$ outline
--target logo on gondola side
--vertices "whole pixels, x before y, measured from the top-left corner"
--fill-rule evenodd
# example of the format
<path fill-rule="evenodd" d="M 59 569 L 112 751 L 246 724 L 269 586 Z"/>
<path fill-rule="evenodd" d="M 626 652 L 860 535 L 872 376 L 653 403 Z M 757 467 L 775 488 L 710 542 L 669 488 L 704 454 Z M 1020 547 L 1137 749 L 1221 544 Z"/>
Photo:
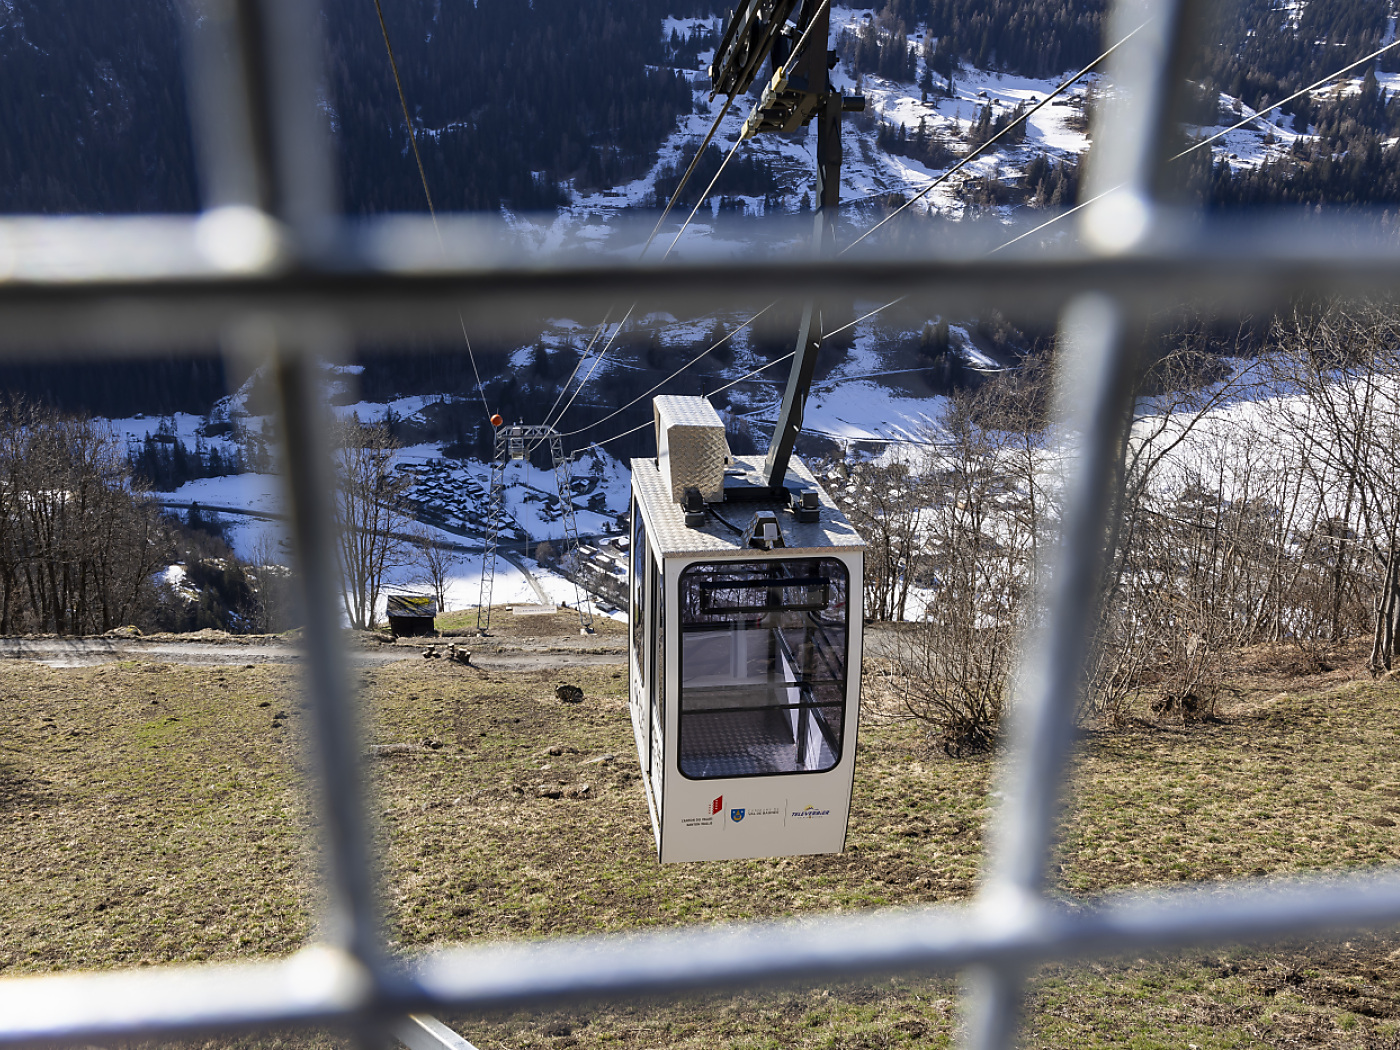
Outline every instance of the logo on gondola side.
<path fill-rule="evenodd" d="M 713 827 L 716 815 L 721 814 L 723 809 L 723 795 L 712 800 L 707 813 L 703 816 L 682 818 L 681 823 L 683 827 Z"/>
<path fill-rule="evenodd" d="M 808 805 L 804 809 L 791 812 L 790 816 L 793 818 L 804 819 L 819 818 L 829 816 L 831 811 L 828 809 L 819 809 L 812 805 Z"/>
<path fill-rule="evenodd" d="M 744 818 L 745 814 L 745 808 L 735 808 L 730 810 L 730 818 L 732 822 L 737 823 L 741 822 Z"/>

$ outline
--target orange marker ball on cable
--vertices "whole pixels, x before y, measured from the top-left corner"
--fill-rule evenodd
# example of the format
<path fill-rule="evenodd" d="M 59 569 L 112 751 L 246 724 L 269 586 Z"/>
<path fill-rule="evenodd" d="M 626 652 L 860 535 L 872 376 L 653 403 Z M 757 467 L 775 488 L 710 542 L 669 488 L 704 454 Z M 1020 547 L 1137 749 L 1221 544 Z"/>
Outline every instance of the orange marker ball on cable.
<path fill-rule="evenodd" d="M 490 421 L 494 427 L 499 427 L 503 425 L 503 417 L 499 414 L 494 414 L 490 417 Z"/>

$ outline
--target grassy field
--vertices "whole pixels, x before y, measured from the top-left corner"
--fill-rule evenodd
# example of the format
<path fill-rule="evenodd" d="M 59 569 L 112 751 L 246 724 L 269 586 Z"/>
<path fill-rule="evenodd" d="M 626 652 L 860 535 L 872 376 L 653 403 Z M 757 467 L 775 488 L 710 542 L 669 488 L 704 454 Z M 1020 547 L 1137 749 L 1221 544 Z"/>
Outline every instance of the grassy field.
<path fill-rule="evenodd" d="M 620 669 L 494 672 L 419 658 L 359 673 L 389 932 L 396 951 L 457 941 L 594 932 L 963 899 L 973 891 L 989 807 L 990 761 L 946 759 L 927 752 L 918 726 L 871 716 L 863 728 L 848 849 L 842 856 L 658 867 L 638 779 Z M 303 730 L 293 670 L 269 665 L 204 668 L 137 662 L 63 671 L 18 661 L 0 665 L 0 882 L 4 883 L 0 974 L 280 955 L 296 950 L 312 933 L 315 861 L 298 763 Z M 1055 866 L 1060 891 L 1090 895 L 1125 887 L 1386 863 L 1400 855 L 1400 687 L 1351 679 L 1348 669 L 1291 678 L 1274 673 L 1279 655 L 1260 651 L 1235 668 L 1236 698 L 1216 724 L 1134 727 L 1087 736 Z M 1335 943 L 1214 951 L 1043 969 L 1028 995 L 1029 1046 L 1400 1047 L 1400 940 L 1386 931 Z M 554 1013 L 451 1019 L 478 1047 L 875 1047 L 948 1045 L 958 1025 L 953 979 L 933 978 L 799 988 L 673 1004 L 638 1003 Z M 544 644 L 566 618 L 534 617 L 512 624 L 503 644 Z M 583 687 L 584 704 L 561 704 L 553 695 L 560 682 Z M 289 1042 L 325 1044 L 327 1036 L 300 1035 Z"/>

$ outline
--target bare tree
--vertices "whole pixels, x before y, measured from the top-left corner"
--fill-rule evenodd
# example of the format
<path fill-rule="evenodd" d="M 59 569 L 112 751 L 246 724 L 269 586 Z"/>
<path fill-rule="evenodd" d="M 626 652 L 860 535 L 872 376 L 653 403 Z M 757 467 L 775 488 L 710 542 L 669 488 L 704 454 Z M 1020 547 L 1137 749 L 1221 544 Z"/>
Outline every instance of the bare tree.
<path fill-rule="evenodd" d="M 937 426 L 929 428 L 921 483 L 902 486 L 920 509 L 904 508 L 896 519 L 907 522 L 912 533 L 906 549 L 918 553 L 921 587 L 916 629 L 895 635 L 896 686 L 906 713 L 928 724 L 934 744 L 953 755 L 987 750 L 994 745 L 1004 707 L 1007 679 L 1016 639 L 1024 625 L 1035 551 L 1052 513 L 1038 464 L 1039 429 L 1015 409 L 1025 410 L 1030 387 L 1013 381 L 955 395 Z"/>
<path fill-rule="evenodd" d="M 287 629 L 296 621 L 292 586 L 292 571 L 286 564 L 286 559 L 279 544 L 265 531 L 254 543 L 248 568 L 255 583 L 254 600 L 250 615 L 253 629 L 260 633 L 272 633 Z"/>
<path fill-rule="evenodd" d="M 1365 552 L 1368 571 L 1364 584 L 1371 597 L 1373 642 L 1369 663 L 1374 670 L 1390 669 L 1400 646 L 1400 475 L 1395 468 L 1395 449 L 1400 446 L 1400 324 L 1393 303 L 1333 303 L 1322 309 L 1297 312 L 1276 327 L 1280 370 L 1301 394 L 1287 420 L 1298 442 L 1306 440 L 1308 454 L 1301 464 L 1315 481 L 1319 519 L 1328 524 L 1323 536 L 1335 545 L 1332 597 L 1338 620 L 1352 572 L 1362 568 L 1347 554 Z"/>
<path fill-rule="evenodd" d="M 927 517 L 928 491 L 918 471 L 902 458 L 862 463 L 849 470 L 845 491 L 836 493 L 850 519 L 866 542 L 865 614 L 879 620 L 902 620 L 906 618 L 910 589 L 922 569 L 923 535 Z"/>
<path fill-rule="evenodd" d="M 362 424 L 357 416 L 336 426 L 336 449 L 337 487 L 335 495 L 343 579 L 342 595 L 346 614 L 354 628 L 371 628 L 388 571 L 403 563 L 405 551 L 403 532 L 409 520 L 400 504 L 410 480 L 394 470 L 398 447 L 385 426 Z"/>
<path fill-rule="evenodd" d="M 131 479 L 125 452 L 110 429 L 89 420 L 63 417 L 50 410 L 12 401 L 0 408 L 0 632 L 35 630 L 66 634 L 104 632 L 142 617 L 153 600 L 152 573 L 161 565 L 166 542 L 156 509 L 144 500 Z"/>
<path fill-rule="evenodd" d="M 1117 514 L 1106 538 L 1106 570 L 1095 646 L 1088 671 L 1087 714 L 1116 723 L 1146 684 L 1180 699 L 1196 694 L 1219 651 L 1215 628 L 1218 609 L 1208 601 L 1211 576 L 1202 560 L 1201 542 L 1216 542 L 1223 520 L 1209 509 L 1218 492 L 1202 500 L 1200 474 L 1181 462 L 1217 409 L 1244 391 L 1253 374 L 1249 366 L 1220 377 L 1218 358 L 1200 345 L 1200 336 L 1189 332 L 1166 338 L 1167 349 L 1138 375 L 1136 419 L 1125 431 Z"/>
<path fill-rule="evenodd" d="M 430 588 L 436 601 L 438 612 L 443 613 L 447 611 L 446 595 L 453 571 L 461 562 L 461 555 L 445 545 L 426 529 L 418 528 L 412 532 L 417 553 L 418 566 L 421 571 L 423 583 Z"/>
<path fill-rule="evenodd" d="M 1199 334 L 1176 335 L 1141 378 L 1131 425 L 1125 420 L 1118 512 L 1104 538 L 1107 568 L 1084 717 L 1120 722 L 1143 700 L 1162 718 L 1210 715 L 1220 685 L 1223 654 L 1240 645 L 1288 639 L 1307 647 L 1370 629 L 1373 669 L 1389 668 L 1400 646 L 1400 473 L 1394 466 L 1400 439 L 1400 313 L 1388 304 L 1335 303 L 1276 324 L 1265 356 L 1224 364 Z M 868 543 L 867 614 L 886 619 L 915 618 L 918 626 L 893 634 L 894 690 L 906 713 L 929 723 L 934 741 L 953 754 L 990 747 L 1001 715 L 1014 638 L 1037 612 L 1032 602 L 1041 550 L 1059 521 L 1059 462 L 1075 453 L 1073 434 L 1048 435 L 1044 418 L 1045 377 L 1029 370 L 955 397 L 925 441 L 927 451 L 837 468 L 838 496 Z"/>

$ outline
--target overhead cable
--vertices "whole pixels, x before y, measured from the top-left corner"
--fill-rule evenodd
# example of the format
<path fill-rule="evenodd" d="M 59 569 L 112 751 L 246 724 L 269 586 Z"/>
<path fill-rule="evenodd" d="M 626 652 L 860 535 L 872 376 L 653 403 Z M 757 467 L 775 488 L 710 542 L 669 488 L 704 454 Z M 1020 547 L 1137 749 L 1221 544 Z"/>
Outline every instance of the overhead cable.
<path fill-rule="evenodd" d="M 724 103 L 675 189 L 672 193 L 665 208 L 643 246 L 639 258 L 644 257 L 683 191 L 736 97 L 738 93 L 730 93 Z M 700 206 L 713 188 L 722 172 L 743 140 L 742 133 L 725 156 L 715 174 L 682 224 L 662 258 L 668 257 L 689 224 L 698 212 Z M 574 394 L 554 419 L 553 424 L 549 424 L 548 413 L 546 417 L 547 425 L 557 425 L 593 373 L 621 328 L 620 324 L 614 332 Z M 814 15 L 793 53 L 792 61 L 806 41 L 817 16 Z M 556 407 L 564 391 L 576 375 L 583 362 L 582 356 L 555 401 Z M 589 346 L 591 346 L 608 324 L 606 315 Z M 817 13 L 830 4 L 830 0 L 824 0 Z M 635 308 L 635 303 L 628 309 L 628 317 Z M 550 414 L 554 411 L 552 406 Z"/>
<path fill-rule="evenodd" d="M 564 415 L 587 384 L 618 335 L 622 330 L 638 304 L 634 302 L 628 309 L 621 321 L 614 327 L 612 334 L 599 352 L 588 372 L 575 390 L 569 400 L 559 412 L 555 420 L 556 424 Z"/>
<path fill-rule="evenodd" d="M 843 254 L 877 231 L 881 227 L 928 194 L 984 152 L 1000 139 L 1025 122 L 1034 114 L 1093 70 L 1149 23 L 1145 22 L 1124 36 L 1077 73 L 1060 84 L 1033 107 L 1008 124 L 1005 128 L 959 160 L 959 162 L 898 208 L 841 250 Z"/>
<path fill-rule="evenodd" d="M 796 351 L 792 351 L 719 387 L 705 393 L 702 397 L 709 398 L 753 377 L 766 370 L 791 359 L 796 355 Z M 653 425 L 651 420 L 604 439 L 590 442 L 590 447 L 600 447 Z"/>
<path fill-rule="evenodd" d="M 1263 109 L 1255 111 L 1252 115 L 1213 135 L 1192 145 L 1169 159 L 1168 162 L 1177 160 L 1204 146 L 1216 141 L 1224 136 L 1249 124 L 1266 114 L 1305 94 L 1325 85 L 1334 79 L 1370 61 L 1400 45 L 1400 38 L 1399 38 L 1306 87 L 1295 92 Z"/>
<path fill-rule="evenodd" d="M 681 225 L 665 253 L 663 259 L 669 256 L 678 243 L 685 230 L 696 215 L 705 200 L 714 187 L 726 166 L 733 157 L 744 140 L 742 129 L 733 145 L 726 154 L 716 172 Z M 678 198 L 682 188 L 697 165 L 703 150 L 708 144 L 723 117 L 736 95 L 732 94 L 727 97 L 726 103 L 719 116 L 713 124 L 709 133 L 686 172 L 684 177 L 673 194 L 671 199 L 643 249 L 643 255 L 652 242 L 660 228 L 661 224 Z M 806 45 L 814 28 L 823 13 L 830 6 L 830 0 L 823 0 L 813 14 L 797 43 L 793 48 L 786 63 L 782 67 L 779 75 L 783 79 L 787 79 Z M 689 361 L 669 377 L 656 387 L 652 387 L 653 391 L 692 365 L 725 342 L 755 320 L 775 304 L 771 303 L 765 307 L 731 332 L 718 342 Z M 627 408 L 632 406 L 647 395 L 645 394 L 617 410 L 598 422 L 562 436 L 572 436 L 585 431 L 615 416 Z M 761 99 L 753 105 L 750 115 L 750 120 L 757 114 Z M 590 370 L 589 376 L 607 350 L 606 345 Z M 580 383 L 579 390 L 588 382 L 588 376 Z M 556 420 L 561 418 L 569 406 L 565 405 L 565 410 L 560 412 Z M 577 396 L 578 390 L 571 399 L 569 405 Z M 609 442 L 621 434 L 608 439 Z M 608 345 L 611 345 L 611 338 Z"/>
<path fill-rule="evenodd" d="M 666 206 L 643 247 L 641 256 L 644 256 L 684 189 L 733 102 L 736 95 L 727 95 L 721 109 L 672 194 Z"/>
<path fill-rule="evenodd" d="M 446 261 L 446 251 L 414 129 L 402 82 L 390 39 L 380 0 L 373 0 L 406 125 L 407 132 L 440 251 Z M 491 415 L 481 378 L 463 316 L 458 310 L 459 322 L 482 403 L 487 415 Z"/>
<path fill-rule="evenodd" d="M 1007 133 L 1026 120 L 1045 105 L 1090 72 L 1148 23 L 1145 23 L 1126 35 L 1087 66 L 1058 86 L 1034 107 L 1022 115 L 997 134 L 964 158 L 956 165 L 932 184 L 898 209 L 863 234 L 849 245 L 843 251 L 848 249 L 861 241 L 913 203 L 929 192 L 948 177 L 974 159 Z M 689 361 L 669 377 L 644 394 L 595 423 L 575 431 L 570 432 L 561 436 L 575 436 L 614 417 L 655 391 L 695 363 L 744 328 L 774 304 L 768 306 L 732 331 L 722 340 Z M 703 202 L 713 188 L 719 177 L 744 140 L 741 134 L 727 153 L 709 184 L 699 197 L 696 203 L 668 247 L 666 253 L 667 257 L 678 243 L 681 236 L 694 218 Z M 791 67 L 795 62 L 807 40 L 808 36 L 822 9 L 829 5 L 830 0 L 824 0 L 822 6 L 810 21 L 798 44 L 791 53 L 788 61 L 782 71 L 783 76 L 789 75 Z M 880 313 L 903 301 L 907 297 L 900 297 L 880 307 L 829 333 L 825 333 L 822 337 L 823 341 L 843 332 L 867 319 Z M 717 393 L 737 383 L 745 380 L 773 365 L 794 356 L 795 354 L 790 354 L 741 377 L 733 382 L 711 393 Z M 593 444 L 604 444 L 625 435 L 620 434 Z M 651 237 L 647 242 L 648 247 L 658 231 L 654 229 Z M 687 172 L 687 178 L 695 166 L 694 160 Z M 642 427 L 637 427 L 623 433 L 632 433 Z M 758 103 L 755 104 L 752 115 L 757 112 Z M 588 382 L 586 377 L 579 389 Z M 564 413 L 561 411 L 558 418 L 562 418 Z M 711 130 L 718 126 L 717 120 Z M 673 195 L 672 204 L 677 196 Z M 606 345 L 602 353 L 606 353 Z M 598 358 L 601 360 L 602 352 Z M 572 404 L 573 398 L 568 403 Z M 574 397 L 578 396 L 576 391 Z M 667 209 L 668 213 L 671 205 Z M 660 222 L 657 227 L 659 230 Z M 697 152 L 697 161 L 699 156 Z M 596 360 L 594 365 L 596 369 Z"/>
<path fill-rule="evenodd" d="M 1374 59 L 1396 47 L 1400 47 L 1400 37 L 1396 40 L 1372 52 L 1366 56 L 1335 71 L 1322 79 L 1267 106 L 1256 111 L 1250 116 L 1230 127 L 1196 143 L 1170 158 L 1168 162 L 1177 160 L 1219 139 L 1233 130 L 1237 130 L 1295 99 L 1326 84 L 1363 64 Z M 1027 119 L 1057 95 L 1072 85 L 1093 69 L 1136 33 L 1140 31 L 1148 23 L 1144 23 L 1125 36 L 1078 73 L 1061 84 L 1034 108 L 1024 114 L 1017 123 Z M 1019 242 L 1053 225 L 1062 219 L 1087 207 L 1112 192 L 1112 188 L 1057 214 L 1045 222 L 991 249 L 987 254 L 994 254 Z M 960 167 L 975 157 L 977 153 L 989 146 L 1014 126 L 1013 124 L 991 139 L 971 155 L 965 158 L 956 166 L 889 216 L 882 220 L 842 250 L 847 250 L 876 231 L 881 226 L 914 203 L 922 196 L 929 192 Z M 902 296 L 889 302 L 822 336 L 823 341 L 854 327 L 860 323 L 885 311 L 904 301 L 908 297 Z M 795 352 L 766 364 L 760 368 L 748 373 L 721 387 L 703 396 L 709 397 L 747 380 L 771 367 L 795 356 Z M 651 424 L 646 423 L 622 433 L 592 444 L 603 445 L 641 429 Z M 707 350 L 677 371 L 672 377 L 687 368 L 711 350 Z M 609 419 L 636 402 L 640 397 L 604 419 Z M 752 322 L 754 318 L 750 319 L 730 333 L 731 337 L 743 327 Z M 573 433 L 581 433 L 582 429 Z M 671 246 L 675 246 L 674 239 Z M 710 191 L 707 187 L 706 194 Z"/>
<path fill-rule="evenodd" d="M 909 296 L 901 296 L 875 309 L 832 331 L 821 336 L 822 342 L 854 327 L 865 320 L 878 314 L 904 301 Z"/>
<path fill-rule="evenodd" d="M 639 253 L 639 258 L 644 257 L 684 189 L 734 100 L 734 94 L 726 97 L 724 104 L 716 117 L 675 189 L 672 193 L 664 210 Z M 544 421 L 546 426 L 557 424 L 577 396 L 577 392 L 552 421 L 554 412 L 597 340 L 606 329 L 612 312 L 610 307 L 565 383 L 560 390 Z M 596 362 L 587 375 L 590 376 L 596 367 Z M 585 378 L 579 389 L 587 383 L 589 377 Z M 629 316 L 635 307 L 636 303 L 628 311 Z M 606 353 L 607 345 L 602 352 Z"/>
<path fill-rule="evenodd" d="M 1200 140 L 1168 159 L 1166 163 L 1171 163 L 1213 143 L 1229 133 L 1247 125 L 1306 93 L 1313 91 L 1363 64 L 1400 45 L 1400 37 L 1396 40 L 1347 65 L 1310 85 L 1262 108 L 1243 120 L 1207 138 Z M 1118 185 L 1110 188 L 1093 197 L 1059 213 L 1044 223 L 992 249 L 988 254 L 993 254 L 1038 232 L 1077 212 L 1122 187 Z"/>
<path fill-rule="evenodd" d="M 777 303 L 773 301 L 726 334 L 708 348 L 690 359 L 678 369 L 645 392 L 601 419 L 578 429 L 560 435 L 560 437 L 572 437 L 585 432 L 615 417 L 649 396 L 717 349 L 759 318 Z"/>
<path fill-rule="evenodd" d="M 610 306 L 603 319 L 582 351 L 569 376 L 560 388 L 555 400 L 546 414 L 543 421 L 544 425 L 551 425 L 551 417 L 584 362 L 587 358 L 598 339 L 606 329 L 611 316 L 612 306 Z"/>
<path fill-rule="evenodd" d="M 742 128 L 733 145 L 725 156 L 719 168 L 674 237 L 663 258 L 668 257 L 679 241 L 685 230 L 718 180 L 724 169 L 745 140 Z M 811 33 L 823 13 L 829 6 L 831 0 L 823 0 L 813 14 L 787 61 L 776 76 L 775 80 L 787 80 L 791 72 L 807 43 Z M 762 102 L 762 96 L 755 102 L 745 123 L 745 127 L 756 117 Z"/>

